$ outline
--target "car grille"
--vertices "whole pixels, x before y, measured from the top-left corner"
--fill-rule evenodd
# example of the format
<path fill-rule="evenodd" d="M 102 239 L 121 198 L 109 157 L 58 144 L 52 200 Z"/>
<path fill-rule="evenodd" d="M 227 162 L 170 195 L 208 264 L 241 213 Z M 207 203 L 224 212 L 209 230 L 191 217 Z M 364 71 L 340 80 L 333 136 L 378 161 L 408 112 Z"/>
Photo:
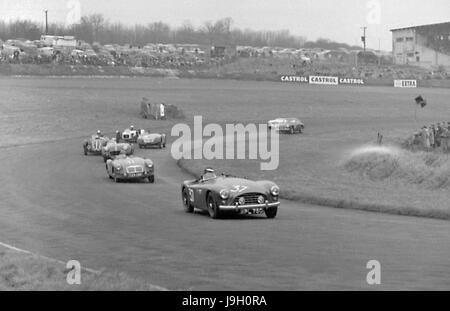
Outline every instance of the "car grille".
<path fill-rule="evenodd" d="M 127 167 L 127 173 L 131 174 L 138 173 L 143 173 L 144 170 L 142 166 L 129 166 L 131 167 Z"/>
<path fill-rule="evenodd" d="M 109 153 L 113 156 L 116 156 L 120 154 L 120 151 L 112 151 Z"/>
<path fill-rule="evenodd" d="M 245 199 L 245 203 L 244 205 L 256 204 L 260 204 L 258 201 L 258 197 L 263 196 L 265 201 L 267 200 L 266 196 L 264 194 L 256 193 L 248 193 L 239 196 L 234 199 L 233 204 L 239 204 L 239 200 L 243 197 Z"/>

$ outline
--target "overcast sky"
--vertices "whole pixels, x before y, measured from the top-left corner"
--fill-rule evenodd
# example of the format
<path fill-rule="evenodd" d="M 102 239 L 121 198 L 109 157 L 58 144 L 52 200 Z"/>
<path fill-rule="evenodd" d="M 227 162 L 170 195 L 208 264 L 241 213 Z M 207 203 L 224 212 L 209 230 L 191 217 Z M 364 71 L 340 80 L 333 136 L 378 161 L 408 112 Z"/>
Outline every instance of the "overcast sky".
<path fill-rule="evenodd" d="M 44 21 L 44 9 L 48 9 L 50 21 L 70 22 L 78 16 L 78 7 L 81 15 L 100 13 L 111 21 L 120 21 L 127 24 L 140 23 L 144 24 L 155 21 L 162 21 L 176 27 L 188 20 L 195 26 L 200 26 L 206 21 L 212 21 L 226 17 L 232 17 L 235 27 L 259 30 L 272 30 L 289 29 L 292 34 L 301 35 L 313 40 L 322 37 L 351 44 L 360 45 L 361 27 L 367 26 L 368 47 L 378 49 L 379 45 L 385 50 L 391 50 L 391 36 L 389 29 L 398 27 L 450 21 L 450 0 L 290 0 L 0 0 L 0 19 L 7 20 L 20 18 Z"/>

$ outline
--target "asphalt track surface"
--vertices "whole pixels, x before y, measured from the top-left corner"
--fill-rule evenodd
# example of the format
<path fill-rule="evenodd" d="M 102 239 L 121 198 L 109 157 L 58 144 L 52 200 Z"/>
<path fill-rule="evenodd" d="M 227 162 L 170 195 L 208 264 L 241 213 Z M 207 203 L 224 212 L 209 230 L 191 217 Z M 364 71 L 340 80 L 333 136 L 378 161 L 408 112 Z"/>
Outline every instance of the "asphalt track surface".
<path fill-rule="evenodd" d="M 149 156 L 156 164 L 156 183 L 115 183 L 108 179 L 102 158 L 82 155 L 81 138 L 2 148 L 0 152 L 0 163 L 6 163 L 0 176 L 1 189 L 0 212 L 0 238 L 2 242 L 63 261 L 79 260 L 82 265 L 97 270 L 122 271 L 169 289 L 180 290 L 353 290 L 450 289 L 450 226 L 448 221 L 379 214 L 357 211 L 334 209 L 283 201 L 277 218 L 272 220 L 261 217 L 240 217 L 213 221 L 204 213 L 187 214 L 183 211 L 180 196 L 180 185 L 183 180 L 192 178 L 178 167 L 170 155 L 170 146 L 165 150 L 138 150 L 136 154 Z M 366 282 L 367 262 L 374 259 L 381 262 L 381 286 L 369 286 Z"/>

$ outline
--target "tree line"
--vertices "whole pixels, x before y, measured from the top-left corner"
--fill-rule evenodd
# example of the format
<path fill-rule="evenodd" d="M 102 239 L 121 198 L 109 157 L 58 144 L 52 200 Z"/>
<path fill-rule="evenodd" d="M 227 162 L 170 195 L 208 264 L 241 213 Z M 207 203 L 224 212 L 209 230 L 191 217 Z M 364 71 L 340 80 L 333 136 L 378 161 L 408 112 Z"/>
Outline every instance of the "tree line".
<path fill-rule="evenodd" d="M 119 22 L 111 22 L 98 13 L 87 16 L 83 16 L 77 24 L 68 25 L 53 23 L 48 26 L 48 35 L 71 35 L 81 40 L 91 43 L 97 42 L 103 44 L 130 44 L 136 46 L 143 46 L 148 43 L 222 45 L 235 45 L 261 47 L 268 46 L 274 47 L 297 48 L 308 47 L 337 48 L 341 47 L 348 48 L 355 48 L 346 44 L 338 43 L 323 38 L 316 41 L 307 41 L 305 37 L 291 34 L 289 30 L 269 31 L 258 31 L 233 27 L 233 22 L 231 18 L 226 18 L 213 22 L 209 21 L 198 27 L 194 27 L 188 20 L 179 27 L 173 27 L 161 21 L 150 23 L 146 25 L 126 25 Z M 38 40 L 44 32 L 43 27 L 37 23 L 29 20 L 17 20 L 8 22 L 0 21 L 0 40 L 15 39 Z"/>

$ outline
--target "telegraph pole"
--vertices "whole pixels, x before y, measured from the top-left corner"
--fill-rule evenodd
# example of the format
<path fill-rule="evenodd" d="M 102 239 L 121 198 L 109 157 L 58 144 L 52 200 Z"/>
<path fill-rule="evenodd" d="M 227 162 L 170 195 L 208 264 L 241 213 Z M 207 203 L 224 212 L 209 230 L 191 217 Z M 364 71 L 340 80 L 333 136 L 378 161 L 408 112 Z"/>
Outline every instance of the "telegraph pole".
<path fill-rule="evenodd" d="M 366 31 L 367 27 L 361 27 L 362 30 L 363 28 L 363 37 L 362 35 L 361 39 L 364 45 L 364 52 L 366 52 Z"/>
<path fill-rule="evenodd" d="M 44 10 L 45 14 L 45 35 L 48 35 L 48 10 Z"/>

